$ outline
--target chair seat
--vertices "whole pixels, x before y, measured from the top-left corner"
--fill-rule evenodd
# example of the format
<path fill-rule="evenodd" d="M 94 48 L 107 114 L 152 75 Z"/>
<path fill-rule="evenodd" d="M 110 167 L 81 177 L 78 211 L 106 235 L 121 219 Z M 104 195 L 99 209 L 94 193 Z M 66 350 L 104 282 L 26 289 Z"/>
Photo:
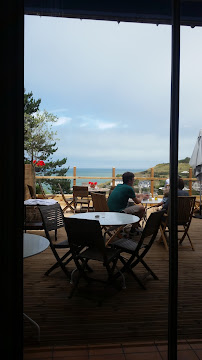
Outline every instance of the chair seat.
<path fill-rule="evenodd" d="M 26 222 L 25 227 L 24 225 L 24 229 L 29 230 L 34 230 L 34 229 L 38 230 L 42 230 L 44 229 L 43 224 L 42 222 Z"/>
<path fill-rule="evenodd" d="M 54 245 L 56 249 L 57 248 L 65 248 L 69 246 L 69 244 L 68 240 L 63 240 L 65 241 L 61 241 L 60 243 Z"/>
<path fill-rule="evenodd" d="M 89 204 L 90 203 L 90 199 L 78 199 L 80 200 L 75 200 L 76 203 L 83 204 Z"/>
<path fill-rule="evenodd" d="M 89 248 L 80 253 L 78 257 L 95 260 L 99 261 L 103 261 L 103 256 L 101 252 L 98 249 L 94 248 Z M 106 256 L 108 261 L 109 261 L 114 258 L 114 256 L 118 255 L 120 252 L 120 250 L 115 249 L 111 248 L 107 248 L 106 251 Z"/>
<path fill-rule="evenodd" d="M 138 244 L 135 242 L 129 239 L 123 238 L 121 238 L 117 240 L 112 243 L 111 242 L 111 246 L 117 246 L 121 248 L 126 249 L 133 252 L 135 250 L 136 250 Z"/>

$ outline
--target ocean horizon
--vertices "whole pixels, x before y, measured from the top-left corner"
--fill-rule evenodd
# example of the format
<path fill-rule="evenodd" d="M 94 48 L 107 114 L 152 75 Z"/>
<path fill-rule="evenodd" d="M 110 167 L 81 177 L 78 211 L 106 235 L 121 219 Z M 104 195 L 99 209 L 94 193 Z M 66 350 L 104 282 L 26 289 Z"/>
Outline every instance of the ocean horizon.
<path fill-rule="evenodd" d="M 76 171 L 76 176 L 86 176 L 89 178 L 85 179 L 77 179 L 76 181 L 77 185 L 82 185 L 83 182 L 90 182 L 88 181 L 96 182 L 97 180 L 98 185 L 106 182 L 111 180 L 105 179 L 94 179 L 91 177 L 111 177 L 112 175 L 112 168 L 78 168 L 77 166 Z M 138 169 L 136 168 L 131 169 L 115 168 L 115 175 L 122 174 L 127 171 L 133 172 L 134 173 L 146 170 L 145 168 Z M 69 168 L 69 169 L 66 174 L 68 176 L 73 176 L 73 168 Z M 73 180 L 71 180 L 71 186 L 73 186 Z"/>

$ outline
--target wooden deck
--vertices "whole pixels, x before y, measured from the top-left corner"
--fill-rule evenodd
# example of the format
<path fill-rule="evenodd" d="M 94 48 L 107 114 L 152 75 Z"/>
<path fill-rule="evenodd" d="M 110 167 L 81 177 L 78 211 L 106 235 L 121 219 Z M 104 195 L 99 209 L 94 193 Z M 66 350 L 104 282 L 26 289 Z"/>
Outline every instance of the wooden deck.
<path fill-rule="evenodd" d="M 24 259 L 24 312 L 31 317 L 41 326 L 41 346 L 60 345 L 105 344 L 127 341 L 137 341 L 162 340 L 167 339 L 168 297 L 168 271 L 169 263 L 168 254 L 162 244 L 154 243 L 146 259 L 148 264 L 158 276 L 160 280 L 147 279 L 146 284 L 147 290 L 142 290 L 130 275 L 126 276 L 127 289 L 119 291 L 109 289 L 105 292 L 106 296 L 103 305 L 99 308 L 96 301 L 103 289 L 95 284 L 89 286 L 83 285 L 71 300 L 68 296 L 71 286 L 64 274 L 60 269 L 54 271 L 48 277 L 44 275 L 45 271 L 55 262 L 50 247 L 39 255 Z M 190 230 L 190 234 L 195 247 L 195 251 L 191 250 L 188 240 L 184 241 L 183 245 L 179 247 L 179 307 L 178 330 L 179 338 L 202 338 L 202 220 L 193 218 Z M 24 346 L 37 345 L 37 329 L 25 319 L 24 324 Z M 58 232 L 58 238 L 64 239 L 65 233 L 63 229 Z M 138 265 L 136 272 L 140 275 L 144 273 L 142 266 Z M 104 274 L 102 266 L 98 266 L 97 270 L 100 274 Z M 44 231 L 33 231 L 33 233 L 44 235 Z M 73 262 L 69 267 L 74 268 Z"/>

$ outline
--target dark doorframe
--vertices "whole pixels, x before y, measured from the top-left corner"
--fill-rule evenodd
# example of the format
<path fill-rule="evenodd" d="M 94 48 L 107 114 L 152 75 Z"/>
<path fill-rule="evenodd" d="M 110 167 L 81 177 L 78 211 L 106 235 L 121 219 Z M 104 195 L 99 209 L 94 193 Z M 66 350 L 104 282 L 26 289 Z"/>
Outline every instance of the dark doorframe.
<path fill-rule="evenodd" d="M 23 0 L 12 0 L 3 3 L 3 61 L 4 65 L 3 72 L 3 84 L 2 88 L 5 95 L 5 100 L 2 107 L 4 111 L 2 115 L 3 130 L 2 139 L 2 172 L 5 176 L 4 186 L 1 193 L 1 200 L 3 205 L 2 224 L 3 262 L 3 308 L 3 324 L 4 334 L 3 345 L 7 359 L 22 359 L 23 345 L 23 283 L 22 279 L 23 271 L 23 252 L 22 240 L 23 218 L 24 180 L 23 149 L 23 116 L 24 104 L 23 100 L 24 86 L 24 27 Z M 172 61 L 171 94 L 170 133 L 170 189 L 171 203 L 170 232 L 169 269 L 169 297 L 168 320 L 168 359 L 177 360 L 177 293 L 178 259 L 177 232 L 177 212 L 175 206 L 177 198 L 178 151 L 179 115 L 179 99 L 180 35 L 180 0 L 172 0 L 173 10 L 172 37 Z"/>
<path fill-rule="evenodd" d="M 24 143 L 23 139 L 24 129 L 24 66 L 24 15 L 23 0 L 10 0 L 2 3 L 2 57 L 3 61 L 1 79 L 1 87 L 3 100 L 1 104 L 1 243 L 2 247 L 1 256 L 1 282 L 2 286 L 1 297 L 3 301 L 2 306 L 1 327 L 3 331 L 3 338 L 1 342 L 2 351 L 4 359 L 23 360 L 23 215 L 24 183 Z"/>
<path fill-rule="evenodd" d="M 168 360 L 177 360 L 177 310 L 178 288 L 178 265 L 177 216 L 177 191 L 178 169 L 178 145 L 179 123 L 179 86 L 180 64 L 180 0 L 172 0 L 172 50 L 171 73 L 171 99 L 170 122 L 170 212 L 169 229 L 170 233 L 169 238 L 169 288 L 168 311 Z"/>

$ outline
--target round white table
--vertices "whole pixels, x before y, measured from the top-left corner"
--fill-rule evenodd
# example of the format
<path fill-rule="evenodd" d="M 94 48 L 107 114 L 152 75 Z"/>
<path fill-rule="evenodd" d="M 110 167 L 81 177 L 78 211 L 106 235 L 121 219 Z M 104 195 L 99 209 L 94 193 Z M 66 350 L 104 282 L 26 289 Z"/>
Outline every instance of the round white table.
<path fill-rule="evenodd" d="M 23 258 L 25 258 L 33 256 L 40 253 L 49 247 L 49 243 L 48 239 L 38 235 L 24 233 L 23 236 Z M 38 339 L 40 342 L 40 328 L 39 326 L 34 320 L 24 313 L 23 312 L 24 317 L 28 319 L 31 323 L 37 327 L 38 331 Z"/>
<path fill-rule="evenodd" d="M 23 258 L 27 258 L 28 257 L 33 256 L 40 253 L 45 250 L 49 245 L 49 240 L 41 236 L 37 235 L 24 233 L 23 250 Z"/>
<path fill-rule="evenodd" d="M 75 214 L 70 217 L 72 217 L 80 219 L 93 220 L 98 220 L 101 226 L 120 226 L 135 223 L 139 221 L 141 219 L 137 216 L 123 213 L 115 212 L 88 212 L 84 213 L 81 213 Z"/>
<path fill-rule="evenodd" d="M 80 213 L 70 216 L 78 219 L 95 220 L 99 221 L 100 225 L 104 227 L 111 226 L 117 226 L 118 228 L 112 236 L 109 237 L 111 238 L 107 240 L 105 244 L 106 246 L 116 237 L 117 237 L 125 225 L 132 224 L 137 222 L 141 219 L 137 216 L 123 213 L 115 212 L 88 212 L 84 213 Z"/>
<path fill-rule="evenodd" d="M 45 205 L 52 205 L 56 203 L 57 203 L 57 201 L 53 199 L 28 199 L 24 201 L 24 205 L 29 206 Z"/>

